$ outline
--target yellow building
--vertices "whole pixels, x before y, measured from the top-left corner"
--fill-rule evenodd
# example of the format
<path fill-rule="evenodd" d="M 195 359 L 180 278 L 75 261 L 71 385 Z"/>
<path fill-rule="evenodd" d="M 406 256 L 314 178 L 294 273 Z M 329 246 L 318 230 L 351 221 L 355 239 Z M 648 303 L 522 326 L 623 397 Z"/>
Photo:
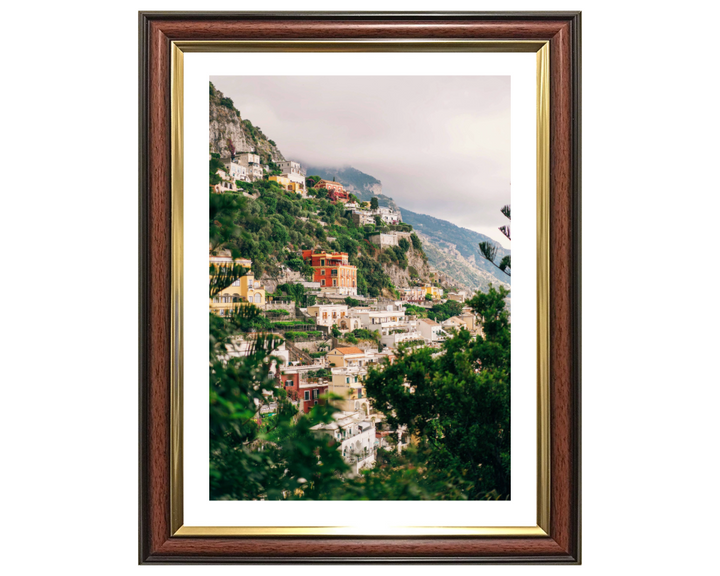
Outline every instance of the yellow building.
<path fill-rule="evenodd" d="M 359 411 L 363 412 L 365 416 L 369 416 L 370 409 L 364 384 L 365 371 L 349 368 L 332 368 L 332 381 L 327 391 L 342 398 L 340 400 L 335 400 L 331 402 L 335 407 L 343 411 L 350 412 Z"/>
<path fill-rule="evenodd" d="M 428 294 L 435 300 L 440 299 L 443 295 L 444 289 L 427 284 L 420 289 L 423 290 L 424 294 Z"/>
<path fill-rule="evenodd" d="M 288 191 L 292 191 L 296 193 L 301 194 L 304 192 L 304 186 L 296 182 L 290 181 L 289 182 L 287 189 Z"/>
<path fill-rule="evenodd" d="M 360 367 L 367 366 L 369 360 L 366 356 L 365 352 L 360 348 L 350 346 L 352 347 L 340 347 L 332 349 L 326 356 L 326 360 L 331 367 Z"/>
<path fill-rule="evenodd" d="M 290 190 L 290 186 L 291 182 L 288 178 L 281 176 L 274 175 L 267 178 L 271 181 L 274 181 L 278 183 L 284 190 Z"/>
<path fill-rule="evenodd" d="M 229 256 L 220 255 L 216 256 L 210 255 L 209 260 L 210 264 L 219 267 L 225 267 L 235 265 L 239 265 L 248 270 L 247 274 L 238 279 L 214 297 L 210 299 L 210 310 L 222 316 L 226 315 L 233 306 L 243 302 L 247 303 L 251 303 L 259 307 L 264 307 L 266 300 L 266 295 L 264 287 L 254 278 L 254 274 L 250 270 L 253 261 L 246 259 L 233 259 Z"/>

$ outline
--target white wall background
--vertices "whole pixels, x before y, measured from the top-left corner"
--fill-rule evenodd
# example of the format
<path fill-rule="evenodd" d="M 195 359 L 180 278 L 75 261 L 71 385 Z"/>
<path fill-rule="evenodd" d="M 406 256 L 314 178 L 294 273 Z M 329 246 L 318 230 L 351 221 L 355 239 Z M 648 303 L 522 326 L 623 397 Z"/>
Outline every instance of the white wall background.
<path fill-rule="evenodd" d="M 717 63 L 711 55 L 719 12 L 716 3 L 691 1 L 671 6 L 627 1 L 523 2 L 411 2 L 369 0 L 364 2 L 302 2 L 302 9 L 429 10 L 583 9 L 583 250 L 584 254 L 583 513 L 583 573 L 710 573 L 718 532 L 718 478 L 716 474 L 720 377 L 716 369 L 718 312 L 716 274 L 718 242 L 718 110 Z M 137 574 L 137 221 L 137 10 L 241 9 L 286 10 L 298 7 L 294 2 L 173 2 L 14 4 L 3 13 L 2 128 L 0 233 L 2 237 L 2 397 L 0 421 L 2 436 L 2 570 L 7 573 Z M 159 574 L 177 570 L 197 574 L 241 569 L 155 567 L 144 570 Z M 437 567 L 392 567 L 401 574 L 435 574 Z M 336 567 L 297 568 L 298 573 L 336 573 Z M 96 169 L 112 165 L 114 174 L 98 183 Z M 487 567 L 484 574 L 519 572 L 522 568 Z M 478 567 L 454 567 L 452 572 L 477 572 Z M 560 571 L 561 567 L 541 567 L 544 574 Z M 342 568 L 351 575 L 369 567 Z"/>

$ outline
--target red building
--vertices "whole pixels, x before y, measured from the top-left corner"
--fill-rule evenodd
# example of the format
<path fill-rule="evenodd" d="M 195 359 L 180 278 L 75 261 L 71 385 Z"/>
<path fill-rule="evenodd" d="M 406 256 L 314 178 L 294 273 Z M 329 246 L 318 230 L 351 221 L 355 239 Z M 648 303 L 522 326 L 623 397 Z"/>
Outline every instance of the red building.
<path fill-rule="evenodd" d="M 306 379 L 307 369 L 312 368 L 308 366 L 305 366 L 296 368 L 288 367 L 285 372 L 279 375 L 280 382 L 284 387 L 290 399 L 294 401 L 299 401 L 299 410 L 307 415 L 315 404 L 325 405 L 325 400 L 320 397 L 328 393 L 328 383 L 315 378 L 314 382 Z M 301 379 L 301 372 L 303 376 Z"/>
<path fill-rule="evenodd" d="M 340 294 L 353 296 L 357 295 L 357 269 L 354 265 L 349 265 L 347 253 L 337 253 L 325 252 L 315 253 L 311 250 L 302 250 L 302 258 L 309 263 L 315 269 L 313 281 L 320 283 L 321 289 L 326 288 L 330 291 Z"/>
<path fill-rule="evenodd" d="M 349 202 L 349 194 L 340 183 L 326 180 L 319 180 L 314 187 L 316 189 L 326 189 L 328 192 L 328 197 L 331 201 L 335 202 L 339 201 L 344 202 Z"/>

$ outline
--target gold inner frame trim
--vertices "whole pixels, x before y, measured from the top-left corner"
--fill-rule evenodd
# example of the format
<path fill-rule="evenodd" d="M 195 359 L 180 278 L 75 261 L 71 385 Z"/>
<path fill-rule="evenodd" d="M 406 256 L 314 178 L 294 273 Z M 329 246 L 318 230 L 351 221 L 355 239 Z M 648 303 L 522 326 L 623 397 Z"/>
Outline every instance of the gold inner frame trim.
<path fill-rule="evenodd" d="M 170 528 L 172 536 L 186 537 L 329 536 L 415 536 L 538 537 L 548 536 L 550 520 L 550 487 L 549 300 L 549 228 L 550 60 L 549 42 L 529 40 L 402 40 L 338 40 L 183 41 L 171 42 L 171 203 L 172 207 L 171 302 L 170 479 Z M 223 527 L 183 525 L 183 168 L 183 52 L 502 52 L 537 53 L 537 65 L 537 333 L 537 525 L 513 527 L 463 526 L 299 526 L 285 527 L 233 526 Z"/>

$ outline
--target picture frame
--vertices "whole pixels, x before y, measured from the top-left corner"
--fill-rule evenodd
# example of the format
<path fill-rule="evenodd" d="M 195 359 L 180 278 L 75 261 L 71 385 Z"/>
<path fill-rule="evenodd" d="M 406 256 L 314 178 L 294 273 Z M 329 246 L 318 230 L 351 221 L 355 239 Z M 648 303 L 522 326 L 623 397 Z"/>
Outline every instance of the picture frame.
<path fill-rule="evenodd" d="M 139 178 L 140 250 L 139 411 L 139 563 L 348 563 L 352 562 L 469 563 L 580 563 L 580 76 L 580 12 L 441 13 L 316 13 L 140 12 L 139 17 Z M 375 534 L 337 528 L 268 530 L 192 529 L 182 523 L 182 221 L 182 54 L 187 51 L 236 51 L 520 51 L 537 53 L 538 87 L 538 518 L 535 528 L 430 527 L 391 534 Z"/>

